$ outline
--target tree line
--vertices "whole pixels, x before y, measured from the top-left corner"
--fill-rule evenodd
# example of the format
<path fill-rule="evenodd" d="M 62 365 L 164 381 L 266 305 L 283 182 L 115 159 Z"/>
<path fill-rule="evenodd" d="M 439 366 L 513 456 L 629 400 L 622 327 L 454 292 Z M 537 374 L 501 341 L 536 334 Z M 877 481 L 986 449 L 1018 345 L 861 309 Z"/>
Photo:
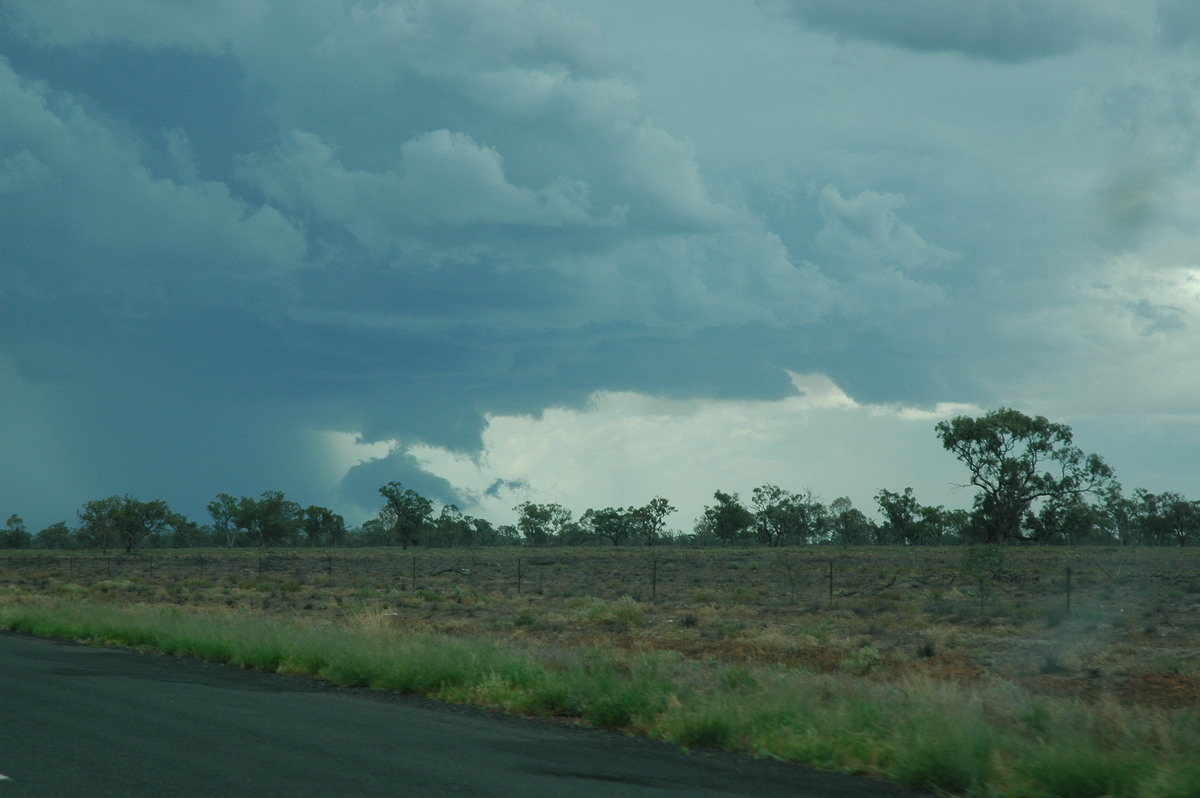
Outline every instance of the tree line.
<path fill-rule="evenodd" d="M 941 444 L 962 462 L 975 493 L 971 510 L 919 504 L 910 486 L 897 493 L 883 488 L 874 496 L 878 518 L 869 517 L 844 496 L 825 504 L 810 491 L 792 492 L 771 483 L 754 488 L 747 504 L 736 494 L 718 490 L 689 533 L 667 528 L 666 518 L 677 510 L 660 495 L 641 506 L 590 508 L 577 519 L 561 504 L 524 502 L 516 507 L 516 524 L 499 526 L 463 513 L 453 504 L 440 505 L 396 481 L 380 486 L 381 508 L 375 517 L 352 529 L 330 508 L 297 504 L 279 491 L 268 491 L 255 498 L 221 493 L 207 505 L 209 523 L 199 524 L 171 510 L 163 500 L 142 501 L 127 495 L 89 501 L 78 511 L 76 527 L 61 521 L 33 534 L 17 514 L 11 515 L 0 532 L 0 548 L 117 549 L 130 553 L 139 548 L 327 546 L 424 546 L 681 545 L 934 545 L 970 543 L 1184 545 L 1200 540 L 1200 503 L 1175 492 L 1153 493 L 1140 487 L 1127 496 L 1104 459 L 1076 447 L 1070 427 L 1004 407 L 979 417 L 959 416 L 935 425 Z"/>

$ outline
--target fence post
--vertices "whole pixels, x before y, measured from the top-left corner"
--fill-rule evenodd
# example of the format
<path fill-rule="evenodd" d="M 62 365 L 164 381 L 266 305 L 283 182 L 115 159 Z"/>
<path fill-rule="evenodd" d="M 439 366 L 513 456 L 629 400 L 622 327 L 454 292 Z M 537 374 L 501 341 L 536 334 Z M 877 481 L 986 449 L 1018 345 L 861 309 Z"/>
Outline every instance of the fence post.
<path fill-rule="evenodd" d="M 829 604 L 831 607 L 833 603 L 834 565 L 832 558 L 829 562 L 828 571 L 828 588 Z"/>
<path fill-rule="evenodd" d="M 1071 585 L 1072 570 L 1070 564 L 1066 568 L 1066 612 L 1067 616 L 1071 616 L 1071 603 L 1072 583 Z"/>
<path fill-rule="evenodd" d="M 518 557 L 516 562 L 517 566 L 517 595 L 520 596 L 521 594 L 521 581 L 522 577 L 521 566 L 521 558 Z"/>

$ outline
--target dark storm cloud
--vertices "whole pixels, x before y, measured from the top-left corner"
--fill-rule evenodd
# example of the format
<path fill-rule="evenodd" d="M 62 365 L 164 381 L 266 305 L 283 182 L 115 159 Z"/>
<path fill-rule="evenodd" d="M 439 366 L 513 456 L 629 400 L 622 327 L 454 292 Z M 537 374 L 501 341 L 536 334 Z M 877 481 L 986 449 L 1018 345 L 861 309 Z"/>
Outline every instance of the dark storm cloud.
<path fill-rule="evenodd" d="M 306 502 L 338 501 L 373 513 L 379 484 L 395 479 L 470 510 L 460 489 L 424 471 L 407 449 L 417 443 L 477 454 L 489 415 L 541 416 L 554 407 L 586 408 L 593 391 L 638 391 L 671 398 L 776 400 L 796 392 L 785 371 L 825 373 L 863 402 L 991 400 L 1023 361 L 1003 327 L 1056 331 L 1059 315 L 1046 311 L 1029 325 L 1014 311 L 1066 303 L 1065 275 L 1082 260 L 1074 215 L 1090 196 L 1152 237 L 1172 198 L 1165 180 L 1103 194 L 1093 129 L 1130 130 L 1158 175 L 1188 168 L 1189 88 L 1111 95 L 1084 80 L 1086 44 L 1112 38 L 1120 3 L 790 3 L 794 16 L 817 30 L 892 44 L 861 59 L 833 58 L 795 25 L 765 27 L 756 6 L 729 12 L 760 60 L 732 57 L 726 27 L 705 22 L 704 48 L 681 36 L 666 90 L 641 91 L 635 60 L 605 43 L 601 31 L 567 11 L 620 15 L 609 6 L 494 0 L 214 0 L 199 4 L 157 0 L 0 0 L 0 379 L 6 379 L 0 431 L 36 463 L 11 458 L 0 475 L 35 492 L 43 481 L 16 473 L 64 473 L 55 505 L 125 491 L 164 498 L 197 517 L 215 492 L 254 495 L 278 487 Z M 1156 340 L 1174 339 L 1189 307 L 1156 293 L 1130 294 L 1114 306 Z M 669 14 L 692 14 L 693 5 L 630 4 L 640 34 L 670 31 Z M 973 58 L 954 71 L 901 50 L 961 52 Z M 753 187 L 739 158 L 755 160 L 778 203 Z M 501 495 L 519 495 L 524 477 L 497 466 Z M 1160 20 L 1183 20 L 1182 6 L 1165 6 Z M 1112 118 L 1095 119 L 1108 95 Z"/>
<path fill-rule="evenodd" d="M 1200 42 L 1200 6 L 1190 0 L 1159 0 L 1157 10 L 1157 30 L 1163 40 L 1172 45 L 1196 44 Z"/>
<path fill-rule="evenodd" d="M 193 14 L 160 2 L 131 3 L 115 16 L 66 3 L 13 5 L 0 66 L 0 198 L 5 269 L 0 281 L 5 357 L 23 380 L 55 391 L 75 459 L 114 463 L 90 491 L 170 490 L 197 506 L 215 491 L 307 490 L 327 478 L 310 434 L 335 429 L 401 446 L 392 456 L 352 467 L 342 486 L 344 498 L 368 508 L 380 482 L 402 477 L 444 501 L 459 498 L 446 482 L 422 474 L 403 448 L 419 441 L 464 452 L 478 448 L 486 412 L 538 412 L 553 404 L 581 406 L 593 390 L 615 386 L 677 395 L 778 396 L 787 390 L 779 346 L 757 344 L 755 329 L 782 331 L 819 320 L 835 307 L 834 288 L 812 264 L 797 264 L 754 217 L 710 198 L 689 146 L 650 124 L 618 68 L 597 53 L 593 31 L 539 6 L 481 2 L 437 4 L 218 4 Z"/>
<path fill-rule="evenodd" d="M 785 0 L 784 4 L 791 14 L 811 27 L 845 37 L 870 40 L 910 50 L 929 52 L 953 52 L 976 58 L 1006 62 L 1017 62 L 1065 54 L 1092 42 L 1108 40 L 1122 35 L 1124 21 L 1111 4 L 1082 0 L 920 0 L 843 0 L 834 3 L 821 0 Z"/>

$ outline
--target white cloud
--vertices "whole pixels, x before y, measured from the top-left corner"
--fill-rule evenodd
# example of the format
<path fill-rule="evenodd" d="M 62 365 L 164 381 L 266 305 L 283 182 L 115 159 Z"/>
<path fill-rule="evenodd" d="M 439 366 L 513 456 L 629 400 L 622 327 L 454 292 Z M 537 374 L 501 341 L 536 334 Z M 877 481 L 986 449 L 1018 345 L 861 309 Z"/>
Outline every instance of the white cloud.
<path fill-rule="evenodd" d="M 936 420 L 976 409 L 968 405 L 946 405 L 927 409 L 893 405 L 866 405 L 855 401 L 824 375 L 792 375 L 797 394 L 778 401 L 673 400 L 627 392 L 597 392 L 586 410 L 549 409 L 539 416 L 489 416 L 482 455 L 470 458 L 433 447 L 414 447 L 410 451 L 425 468 L 448 481 L 477 503 L 470 511 L 498 522 L 512 521 L 512 507 L 525 500 L 562 503 L 578 515 L 592 507 L 641 505 L 658 494 L 670 499 L 680 511 L 669 519 L 669 526 L 689 532 L 716 490 L 737 491 L 747 500 L 753 488 L 770 482 L 795 491 L 811 489 L 826 503 L 846 494 L 866 513 L 874 514 L 873 496 L 882 488 L 896 490 L 911 485 L 922 503 L 968 506 L 972 497 L 953 485 L 966 481 L 953 457 L 942 450 L 934 431 Z M 489 496 L 488 490 L 500 480 L 518 486 Z"/>
<path fill-rule="evenodd" d="M 620 224 L 625 209 L 611 208 L 603 218 L 591 214 L 586 184 L 561 178 L 549 186 L 534 188 L 514 186 L 505 175 L 503 158 L 495 149 L 475 142 L 468 134 L 436 129 L 400 144 L 398 158 L 384 170 L 372 172 L 348 169 L 339 162 L 332 148 L 315 134 L 294 130 L 283 148 L 270 156 L 250 156 L 243 160 L 242 178 L 256 185 L 275 201 L 288 206 L 310 208 L 325 220 L 345 223 L 363 243 L 377 247 L 405 234 L 418 224 L 567 226 Z"/>
<path fill-rule="evenodd" d="M 1200 418 L 1195 399 L 1200 395 L 1200 265 L 1157 266 L 1135 256 L 1121 255 L 1096 270 L 1090 281 L 1076 285 L 1063 304 L 1011 313 L 997 331 L 1027 357 L 1024 366 L 1001 392 L 1046 409 L 1045 414 L 1067 417 L 1127 417 L 1130 413 L 1150 417 Z"/>
<path fill-rule="evenodd" d="M 911 226 L 900 220 L 896 212 L 907 204 L 903 195 L 881 193 L 867 190 L 852 198 L 845 198 L 835 186 L 825 186 L 818 196 L 818 208 L 825 225 L 815 238 L 822 249 L 853 269 L 866 269 L 883 265 L 894 265 L 906 270 L 943 266 L 955 258 L 954 254 L 923 239 Z"/>

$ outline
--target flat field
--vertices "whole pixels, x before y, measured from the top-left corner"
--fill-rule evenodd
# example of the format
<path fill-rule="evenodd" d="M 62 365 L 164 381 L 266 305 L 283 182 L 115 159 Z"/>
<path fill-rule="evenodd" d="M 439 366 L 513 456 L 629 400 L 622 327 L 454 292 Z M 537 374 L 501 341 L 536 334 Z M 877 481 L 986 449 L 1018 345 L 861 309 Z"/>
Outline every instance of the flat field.
<path fill-rule="evenodd" d="M 598 648 L 615 652 L 675 651 L 688 658 L 737 666 L 791 667 L 888 681 L 916 673 L 965 685 L 1002 679 L 1036 693 L 1170 709 L 1200 707 L 1200 552 L 1185 548 L 1016 548 L 948 547 L 896 548 L 590 548 L 344 549 L 143 551 L 134 555 L 22 551 L 0 553 L 0 597 L 40 596 L 129 605 L 171 605 L 221 613 L 260 615 L 468 637 L 502 638 L 538 648 Z"/>

